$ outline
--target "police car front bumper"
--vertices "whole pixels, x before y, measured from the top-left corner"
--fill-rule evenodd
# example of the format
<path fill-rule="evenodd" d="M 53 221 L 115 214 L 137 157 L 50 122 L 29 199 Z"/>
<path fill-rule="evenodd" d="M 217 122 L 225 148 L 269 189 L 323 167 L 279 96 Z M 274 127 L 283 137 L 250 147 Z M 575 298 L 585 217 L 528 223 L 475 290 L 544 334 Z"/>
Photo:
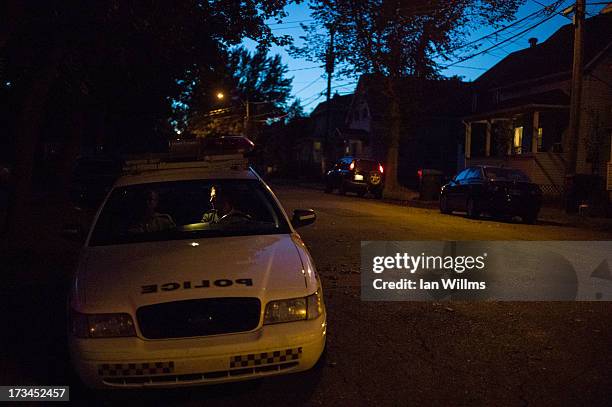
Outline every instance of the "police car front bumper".
<path fill-rule="evenodd" d="M 324 350 L 326 334 L 326 317 L 324 313 L 315 320 L 266 325 L 253 332 L 197 338 L 157 340 L 145 340 L 139 337 L 86 339 L 70 337 L 69 342 L 73 367 L 85 385 L 92 388 L 127 388 L 188 386 L 246 380 L 262 377 L 304 371 L 313 367 Z"/>

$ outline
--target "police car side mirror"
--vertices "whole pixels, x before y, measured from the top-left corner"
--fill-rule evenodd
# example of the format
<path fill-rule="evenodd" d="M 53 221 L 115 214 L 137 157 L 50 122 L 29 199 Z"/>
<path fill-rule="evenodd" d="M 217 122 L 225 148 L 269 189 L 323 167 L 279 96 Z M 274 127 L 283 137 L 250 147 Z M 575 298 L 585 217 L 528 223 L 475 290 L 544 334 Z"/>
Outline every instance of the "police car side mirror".
<path fill-rule="evenodd" d="M 61 231 L 61 235 L 64 239 L 76 242 L 83 242 L 84 238 L 84 232 L 81 226 L 77 224 L 68 224 L 63 227 Z"/>
<path fill-rule="evenodd" d="M 294 228 L 297 228 L 311 224 L 316 220 L 316 215 L 313 209 L 295 209 L 293 213 L 292 221 L 291 222 Z"/>

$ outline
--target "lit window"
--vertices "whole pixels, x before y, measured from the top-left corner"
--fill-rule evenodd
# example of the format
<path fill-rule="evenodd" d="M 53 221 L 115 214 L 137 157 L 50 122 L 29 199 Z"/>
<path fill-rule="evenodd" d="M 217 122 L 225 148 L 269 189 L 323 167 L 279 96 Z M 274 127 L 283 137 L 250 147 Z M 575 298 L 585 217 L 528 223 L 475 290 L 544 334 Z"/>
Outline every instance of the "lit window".
<path fill-rule="evenodd" d="M 543 127 L 542 129 L 541 127 L 537 129 L 537 151 L 543 151 Z"/>
<path fill-rule="evenodd" d="M 514 141 L 513 145 L 515 154 L 522 154 L 522 144 L 523 132 L 523 128 L 522 126 L 520 127 L 516 127 L 514 130 Z"/>

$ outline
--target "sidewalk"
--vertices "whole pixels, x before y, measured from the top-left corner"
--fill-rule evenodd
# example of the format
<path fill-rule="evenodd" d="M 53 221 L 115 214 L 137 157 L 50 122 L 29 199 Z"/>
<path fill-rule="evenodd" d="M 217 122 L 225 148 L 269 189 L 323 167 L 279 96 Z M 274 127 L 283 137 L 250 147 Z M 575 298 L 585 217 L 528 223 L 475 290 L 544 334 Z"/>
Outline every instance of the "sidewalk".
<path fill-rule="evenodd" d="M 606 231 L 612 231 L 612 218 L 607 218 L 583 216 L 575 214 L 568 214 L 561 208 L 556 206 L 546 205 L 541 208 L 538 220 L 539 224 L 549 224 L 552 226 L 561 226 L 585 228 Z M 438 200 L 430 201 L 420 200 L 418 191 L 409 191 L 413 193 L 407 194 L 406 199 L 398 200 L 383 199 L 382 202 L 403 206 L 427 209 L 438 210 L 439 204 Z M 324 191 L 324 186 L 322 182 L 303 180 L 277 179 L 273 179 L 268 181 L 274 185 L 287 186 L 291 186 L 315 190 Z"/>

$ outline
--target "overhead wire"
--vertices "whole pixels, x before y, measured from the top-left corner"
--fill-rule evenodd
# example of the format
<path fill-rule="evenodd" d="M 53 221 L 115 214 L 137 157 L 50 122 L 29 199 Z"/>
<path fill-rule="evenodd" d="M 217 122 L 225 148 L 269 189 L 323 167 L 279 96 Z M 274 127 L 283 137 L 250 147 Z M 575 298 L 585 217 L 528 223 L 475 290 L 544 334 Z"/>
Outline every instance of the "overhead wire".
<path fill-rule="evenodd" d="M 556 16 L 556 14 L 552 14 L 544 18 L 538 22 L 523 30 L 518 33 L 499 42 L 489 47 L 484 50 L 480 51 L 466 57 L 461 58 L 453 63 L 441 67 L 442 69 L 446 69 L 452 66 L 456 65 L 480 55 L 484 54 L 488 52 L 493 49 L 497 48 L 501 45 L 506 43 L 515 38 L 523 34 L 532 30 L 548 21 Z"/>

